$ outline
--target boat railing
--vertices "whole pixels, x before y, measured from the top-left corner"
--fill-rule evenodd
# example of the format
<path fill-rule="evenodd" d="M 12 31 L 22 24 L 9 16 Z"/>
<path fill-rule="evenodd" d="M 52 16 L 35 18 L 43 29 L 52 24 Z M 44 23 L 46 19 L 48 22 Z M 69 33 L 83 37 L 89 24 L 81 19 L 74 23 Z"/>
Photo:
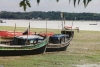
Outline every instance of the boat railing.
<path fill-rule="evenodd" d="M 18 49 L 21 50 L 29 50 L 39 48 L 45 45 L 46 44 L 48 44 L 48 39 L 50 38 L 46 37 L 43 42 L 35 44 L 36 45 L 11 45 L 0 44 L 1 45 L 0 48 L 1 49 L 9 50 L 10 48 L 10 50 L 14 50 Z"/>

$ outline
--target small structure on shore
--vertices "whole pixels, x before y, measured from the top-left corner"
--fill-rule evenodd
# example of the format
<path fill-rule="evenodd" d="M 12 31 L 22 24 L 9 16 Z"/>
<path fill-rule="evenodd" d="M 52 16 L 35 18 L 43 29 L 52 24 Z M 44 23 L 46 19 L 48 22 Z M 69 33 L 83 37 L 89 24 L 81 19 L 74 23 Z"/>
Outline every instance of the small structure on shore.
<path fill-rule="evenodd" d="M 2 20 L 0 20 L 0 23 L 7 23 Z"/>

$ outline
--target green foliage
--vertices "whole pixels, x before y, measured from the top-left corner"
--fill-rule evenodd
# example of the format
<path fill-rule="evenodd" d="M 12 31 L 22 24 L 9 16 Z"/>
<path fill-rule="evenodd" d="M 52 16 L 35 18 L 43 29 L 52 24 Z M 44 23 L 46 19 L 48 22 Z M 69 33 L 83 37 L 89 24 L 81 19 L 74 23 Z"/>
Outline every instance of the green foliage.
<path fill-rule="evenodd" d="M 85 8 L 87 6 L 90 1 L 93 1 L 91 0 L 72 0 L 74 3 L 74 7 L 75 5 L 80 3 L 80 1 L 83 1 Z M 58 2 L 60 0 L 55 0 Z M 68 1 L 70 2 L 71 0 Z"/>
<path fill-rule="evenodd" d="M 59 0 L 55 0 L 58 2 L 59 2 Z"/>
<path fill-rule="evenodd" d="M 85 8 L 89 3 L 89 2 L 93 0 L 72 0 L 74 1 L 74 5 L 75 7 L 77 3 L 78 4 L 82 1 L 83 1 Z M 69 0 L 69 1 L 70 1 L 71 0 Z"/>
<path fill-rule="evenodd" d="M 62 20 L 61 16 L 61 12 L 40 12 L 42 11 L 34 12 L 36 11 L 32 12 L 10 12 L 2 11 L 0 14 L 0 18 L 7 19 L 31 19 L 40 20 L 44 20 L 48 18 L 50 20 Z M 75 20 L 76 17 L 76 20 L 100 20 L 100 14 L 92 13 L 70 13 L 64 12 L 64 18 L 67 20 Z"/>
<path fill-rule="evenodd" d="M 22 0 L 20 3 L 20 7 L 24 7 L 23 8 L 25 12 L 26 10 L 27 5 L 28 7 L 32 7 L 31 6 L 29 2 L 29 0 Z"/>
<path fill-rule="evenodd" d="M 40 2 L 40 0 L 37 0 L 38 5 Z"/>
<path fill-rule="evenodd" d="M 23 7 L 24 11 L 26 11 L 27 6 L 30 7 L 31 7 L 29 0 L 22 0 L 20 3 L 20 7 Z M 93 1 L 91 0 L 82 0 L 84 4 L 85 8 L 87 6 L 90 1 Z M 77 4 L 79 4 L 81 0 L 72 0 L 74 2 L 74 6 Z M 38 5 L 40 2 L 40 0 L 37 0 Z M 58 2 L 59 2 L 59 0 L 55 0 Z M 70 3 L 71 0 L 69 0 Z"/>

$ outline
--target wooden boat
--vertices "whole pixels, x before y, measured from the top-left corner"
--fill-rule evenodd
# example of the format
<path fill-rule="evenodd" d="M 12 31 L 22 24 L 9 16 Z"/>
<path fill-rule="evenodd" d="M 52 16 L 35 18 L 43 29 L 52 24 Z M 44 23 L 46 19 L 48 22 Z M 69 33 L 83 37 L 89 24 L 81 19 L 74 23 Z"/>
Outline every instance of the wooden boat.
<path fill-rule="evenodd" d="M 7 31 L 2 31 L 4 30 L 0 31 L 0 37 L 3 38 L 14 38 L 16 36 L 26 35 L 28 35 L 23 33 L 24 32 L 19 32 Z M 27 34 L 30 35 L 35 34 L 32 32 L 29 33 L 31 34 Z"/>
<path fill-rule="evenodd" d="M 28 34 L 29 35 L 38 34 L 34 32 L 29 32 L 31 33 L 24 31 L 26 32 L 19 32 L 7 31 L 2 31 L 4 30 L 0 31 L 0 37 L 2 38 L 6 38 L 4 39 L 9 38 L 14 38 L 16 36 L 27 35 Z M 51 36 L 55 34 L 52 32 L 44 33 L 46 32 L 43 32 L 39 33 L 39 35 L 44 36 Z"/>
<path fill-rule="evenodd" d="M 61 34 L 56 34 L 50 37 L 49 40 L 49 44 L 47 46 L 46 51 L 48 52 L 61 51 L 65 51 L 69 45 L 71 40 L 72 40 L 74 35 L 74 31 L 70 30 L 63 30 L 62 29 Z"/>
<path fill-rule="evenodd" d="M 0 37 L 3 38 L 13 38 L 15 36 L 20 36 L 24 33 L 20 32 L 15 32 L 15 33 L 11 31 L 0 31 Z"/>
<path fill-rule="evenodd" d="M 62 12 L 61 15 L 62 20 L 64 20 L 62 23 L 62 29 L 61 34 L 56 34 L 52 36 L 49 37 L 49 42 L 46 49 L 47 52 L 62 51 L 65 51 L 69 45 L 71 40 L 73 39 L 74 31 L 72 31 L 72 26 L 66 26 L 65 25 L 65 21 L 64 14 Z M 65 27 L 63 27 L 63 23 L 64 25 Z"/>
<path fill-rule="evenodd" d="M 16 55 L 14 56 L 19 55 L 25 55 L 36 54 L 43 53 L 45 51 L 46 47 L 47 43 L 48 45 L 48 40 L 49 38 L 48 37 L 44 37 L 37 35 L 27 35 L 29 36 L 25 35 L 20 36 L 14 37 L 12 41 L 1 41 L 0 44 L 0 56 L 3 56 Z"/>
<path fill-rule="evenodd" d="M 97 25 L 97 23 L 95 23 L 91 24 L 93 23 L 89 24 L 90 25 Z"/>
<path fill-rule="evenodd" d="M 65 26 L 63 27 L 67 30 L 71 30 L 72 28 L 72 26 Z"/>

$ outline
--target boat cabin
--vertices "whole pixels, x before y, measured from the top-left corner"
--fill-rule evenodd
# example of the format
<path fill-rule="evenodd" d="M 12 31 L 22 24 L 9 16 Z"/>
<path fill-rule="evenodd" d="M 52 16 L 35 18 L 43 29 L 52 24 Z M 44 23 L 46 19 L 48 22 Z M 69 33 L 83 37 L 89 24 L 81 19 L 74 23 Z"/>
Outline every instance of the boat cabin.
<path fill-rule="evenodd" d="M 57 44 L 61 44 L 65 43 L 66 39 L 70 36 L 69 35 L 63 34 L 56 34 L 52 36 L 49 38 L 49 43 Z"/>
<path fill-rule="evenodd" d="M 38 43 L 43 41 L 44 39 L 45 38 L 37 35 L 23 35 L 21 36 L 14 37 L 14 39 L 12 41 L 11 45 L 30 45 Z"/>

